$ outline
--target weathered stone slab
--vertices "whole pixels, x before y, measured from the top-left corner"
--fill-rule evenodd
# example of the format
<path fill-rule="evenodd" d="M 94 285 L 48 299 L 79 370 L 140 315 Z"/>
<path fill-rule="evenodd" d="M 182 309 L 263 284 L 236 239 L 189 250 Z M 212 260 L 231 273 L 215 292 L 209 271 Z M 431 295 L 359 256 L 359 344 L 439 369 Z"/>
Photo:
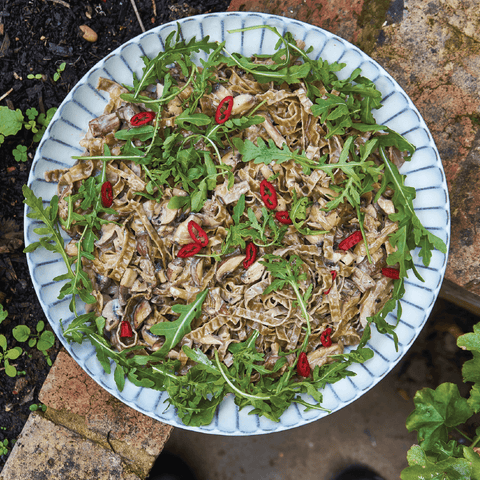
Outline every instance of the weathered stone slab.
<path fill-rule="evenodd" d="M 66 352 L 61 351 L 52 367 L 39 395 L 39 400 L 49 407 L 45 413 L 46 417 L 75 431 L 86 437 L 98 442 L 106 447 L 110 447 L 137 468 L 143 474 L 148 474 L 156 458 L 162 450 L 168 438 L 173 427 L 166 425 L 136 411 L 124 404 L 104 390 L 83 371 L 78 365 Z"/>
<path fill-rule="evenodd" d="M 456 28 L 466 36 L 471 37 L 477 41 L 480 41 L 480 13 L 477 0 L 440 0 L 440 4 L 441 4 L 448 20 L 448 23 Z"/>
<path fill-rule="evenodd" d="M 104 480 L 141 480 L 137 475 L 127 470 L 121 456 L 105 449 L 97 444 L 62 426 L 58 425 L 35 413 L 30 415 L 0 475 L 0 480 L 83 480 L 87 479 Z"/>

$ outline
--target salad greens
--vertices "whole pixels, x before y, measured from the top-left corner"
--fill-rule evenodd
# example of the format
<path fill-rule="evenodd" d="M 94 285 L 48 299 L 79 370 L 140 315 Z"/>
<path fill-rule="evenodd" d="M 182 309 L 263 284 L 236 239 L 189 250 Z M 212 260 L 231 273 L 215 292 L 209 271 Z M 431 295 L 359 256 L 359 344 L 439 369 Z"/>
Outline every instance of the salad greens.
<path fill-rule="evenodd" d="M 399 222 L 399 229 L 389 240 L 397 250 L 388 257 L 388 264 L 400 264 L 401 279 L 395 281 L 393 295 L 380 313 L 369 318 L 360 344 L 352 352 L 331 356 L 335 361 L 314 369 L 311 376 L 299 381 L 295 376 L 294 364 L 287 367 L 287 355 L 295 352 L 283 352 L 271 371 L 259 364 L 265 356 L 255 350 L 256 333 L 242 343 L 230 344 L 228 350 L 233 356 L 233 364 L 229 367 L 185 345 L 182 351 L 196 364 L 184 375 L 176 375 L 180 362 L 164 356 L 191 330 L 191 322 L 199 315 L 208 291 L 201 292 L 191 304 L 172 307 L 179 316 L 175 321 L 153 325 L 151 332 L 166 336 L 164 347 L 150 355 L 141 354 L 136 346 L 117 352 L 102 335 L 106 320 L 93 312 L 78 315 L 77 296 L 85 303 L 95 303 L 90 280 L 82 268 L 82 258 L 91 259 L 95 240 L 102 223 L 98 213 L 116 213 L 101 205 L 99 191 L 105 177 L 105 167 L 101 175 L 89 178 L 69 201 L 70 214 L 67 221 L 59 222 L 57 195 L 45 209 L 41 198 L 37 198 L 30 188 L 24 186 L 25 203 L 31 208 L 27 216 L 43 224 L 33 230 L 41 237 L 24 250 L 30 252 L 40 247 L 57 252 L 65 262 L 68 272 L 55 278 L 66 282 L 60 291 L 60 299 L 71 294 L 70 309 L 76 318 L 62 332 L 67 340 L 81 343 L 87 339 L 94 345 L 100 362 L 108 374 L 114 365 L 116 386 L 122 391 L 126 377 L 136 385 L 166 391 L 184 424 L 197 426 L 210 423 L 219 404 L 227 394 L 233 393 L 238 407 L 253 406 L 252 412 L 276 421 L 293 401 L 309 408 L 321 408 L 322 396 L 319 390 L 326 385 L 355 374 L 347 366 L 368 360 L 374 354 L 366 347 L 372 322 L 381 333 L 389 333 L 396 339 L 394 328 L 385 318 L 397 305 L 399 318 L 401 314 L 400 298 L 404 295 L 404 278 L 410 268 L 421 279 L 414 266 L 410 251 L 419 246 L 425 265 L 429 264 L 433 248 L 446 253 L 446 245 L 422 226 L 413 209 L 414 189 L 404 185 L 405 178 L 385 155 L 385 148 L 395 146 L 402 151 L 414 152 L 414 146 L 387 127 L 376 124 L 371 110 L 380 107 L 381 93 L 356 69 L 347 79 L 339 80 L 335 74 L 346 65 L 308 58 L 311 49 L 301 50 L 289 32 L 283 38 L 273 26 L 257 26 L 244 29 L 266 28 L 280 37 L 270 64 L 255 63 L 240 54 L 225 52 L 224 43 L 210 42 L 209 38 L 182 40 L 179 31 L 170 33 L 165 43 L 165 50 L 152 59 L 145 57 L 142 78 L 133 77 L 133 87 L 125 86 L 130 92 L 120 95 L 123 100 L 134 103 L 144 103 L 160 117 L 163 106 L 176 97 L 189 85 L 192 91 L 181 115 L 176 118 L 176 124 L 190 133 L 185 138 L 180 131 L 167 127 L 163 136 L 151 125 L 115 132 L 116 139 L 126 141 L 120 154 L 113 156 L 106 146 L 103 156 L 72 157 L 80 159 L 121 160 L 136 162 L 143 169 L 147 183 L 146 191 L 138 194 L 159 201 L 163 187 L 173 185 L 181 187 L 189 195 L 170 199 L 169 208 L 189 207 L 192 212 L 199 212 L 219 179 L 233 185 L 232 169 L 220 161 L 220 151 L 229 146 L 238 150 L 246 162 L 270 164 L 293 160 L 302 166 L 306 175 L 319 168 L 331 177 L 341 170 L 346 180 L 335 187 L 337 195 L 327 203 L 326 209 L 331 210 L 348 201 L 359 213 L 360 197 L 381 183 L 377 197 L 387 189 L 393 189 L 396 212 L 389 219 Z M 359 132 L 385 133 L 367 140 L 356 152 L 353 135 L 345 142 L 338 163 L 329 164 L 325 155 L 319 161 L 310 159 L 303 151 L 291 151 L 285 143 L 281 149 L 272 141 L 231 139 L 232 133 L 263 122 L 264 118 L 253 113 L 218 125 L 212 117 L 196 111 L 203 95 L 211 91 L 211 79 L 219 64 L 237 65 L 261 82 L 292 83 L 302 82 L 306 85 L 308 98 L 313 102 L 312 113 L 326 123 L 329 137 L 343 133 L 352 126 Z M 227 252 L 237 245 L 244 245 L 247 236 L 260 245 L 277 244 L 287 229 L 274 223 L 271 212 L 264 209 L 261 220 L 248 213 L 248 222 L 239 222 L 246 202 L 244 197 L 237 204 L 222 252 Z M 262 260 L 274 280 L 268 290 L 285 287 L 292 289 L 307 326 L 307 341 L 311 326 L 305 306 L 311 292 L 310 288 L 303 289 L 302 261 L 293 255 L 289 260 L 267 255 Z M 83 228 L 74 258 L 66 254 L 59 224 L 67 229 L 73 221 Z M 304 226 L 308 201 L 295 197 L 292 215 L 293 226 L 304 235 L 320 234 Z M 159 79 L 163 81 L 162 95 L 156 100 L 140 95 L 143 88 Z M 187 85 L 180 88 L 169 70 L 175 62 L 187 80 Z M 80 200 L 89 213 L 83 216 L 74 212 L 73 205 Z M 378 147 L 383 163 L 377 164 L 368 157 Z M 191 56 L 199 52 L 208 54 L 207 60 L 200 59 L 201 70 Z M 310 394 L 319 405 L 305 402 L 299 394 Z M 318 89 L 316 80 L 320 80 L 328 89 L 326 95 Z M 251 375 L 260 374 L 257 383 L 251 383 Z M 201 140 L 207 148 L 199 150 L 197 143 Z M 291 63 L 292 56 L 300 58 L 303 62 Z M 279 379 L 273 376 L 284 367 Z"/>

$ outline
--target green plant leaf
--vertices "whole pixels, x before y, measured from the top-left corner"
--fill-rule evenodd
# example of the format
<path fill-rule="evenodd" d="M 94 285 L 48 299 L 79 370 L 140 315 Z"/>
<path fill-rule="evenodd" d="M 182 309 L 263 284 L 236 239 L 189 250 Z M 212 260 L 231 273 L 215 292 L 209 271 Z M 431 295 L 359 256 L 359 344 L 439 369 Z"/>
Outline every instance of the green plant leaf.
<path fill-rule="evenodd" d="M 409 451 L 407 455 L 407 459 L 410 466 L 405 469 L 401 472 L 401 480 L 419 480 L 423 479 L 436 480 L 472 480 L 478 478 L 472 476 L 472 465 L 466 458 L 450 458 L 437 462 L 429 459 L 421 447 L 414 445 Z"/>
<path fill-rule="evenodd" d="M 18 358 L 19 358 L 22 353 L 22 349 L 19 347 L 15 347 L 11 349 L 6 351 L 5 356 L 6 359 L 14 360 Z"/>
<path fill-rule="evenodd" d="M 0 323 L 1 323 L 7 318 L 8 314 L 8 313 L 4 308 L 2 304 L 0 304 Z"/>
<path fill-rule="evenodd" d="M 6 358 L 4 363 L 5 365 L 5 373 L 10 377 L 15 377 L 17 374 L 17 368 L 16 370 L 15 366 L 11 365 L 10 364 Z"/>
<path fill-rule="evenodd" d="M 15 339 L 20 342 L 25 342 L 30 336 L 31 332 L 29 327 L 25 325 L 17 325 L 12 331 L 12 333 Z"/>
<path fill-rule="evenodd" d="M 408 417 L 406 423 L 408 431 L 416 430 L 418 433 L 418 439 L 421 447 L 428 451 L 432 450 L 438 441 L 447 442 L 449 429 L 465 422 L 474 414 L 466 399 L 461 396 L 459 391 L 457 385 L 450 383 L 443 383 L 435 390 L 427 388 L 422 389 L 417 392 L 414 398 L 415 409 Z"/>
<path fill-rule="evenodd" d="M 37 346 L 38 350 L 42 351 L 46 351 L 47 350 L 53 346 L 55 342 L 55 336 L 52 332 L 48 331 L 43 331 L 39 339 Z"/>
<path fill-rule="evenodd" d="M 153 355 L 158 356 L 165 356 L 171 349 L 175 347 L 184 336 L 191 331 L 191 323 L 194 319 L 199 317 L 201 313 L 201 308 L 209 290 L 205 290 L 197 294 L 196 298 L 191 304 L 185 305 L 178 304 L 173 306 L 172 309 L 175 313 L 181 313 L 177 320 L 170 322 L 163 322 L 153 325 L 150 330 L 153 335 L 165 336 L 165 342 L 161 348 Z"/>
<path fill-rule="evenodd" d="M 5 106 L 0 106 L 0 133 L 6 137 L 11 135 L 15 135 L 22 129 L 23 125 L 24 117 L 20 109 L 12 110 Z"/>

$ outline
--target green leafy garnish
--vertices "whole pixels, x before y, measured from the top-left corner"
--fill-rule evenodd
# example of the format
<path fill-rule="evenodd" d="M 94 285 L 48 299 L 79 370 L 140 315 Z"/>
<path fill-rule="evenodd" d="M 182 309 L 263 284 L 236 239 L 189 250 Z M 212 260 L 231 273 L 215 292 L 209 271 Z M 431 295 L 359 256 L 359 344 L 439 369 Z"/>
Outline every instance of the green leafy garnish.
<path fill-rule="evenodd" d="M 177 320 L 170 322 L 163 322 L 153 325 L 150 330 L 152 334 L 165 336 L 165 341 L 161 349 L 156 352 L 154 356 L 163 356 L 176 346 L 184 336 L 191 331 L 191 322 L 201 314 L 201 307 L 208 293 L 208 289 L 197 295 L 196 299 L 192 304 L 186 305 L 177 304 L 172 307 L 173 312 L 182 314 Z"/>
<path fill-rule="evenodd" d="M 415 148 L 405 139 L 385 126 L 375 124 L 372 111 L 380 106 L 381 93 L 356 69 L 347 79 L 341 80 L 335 75 L 344 65 L 308 58 L 308 52 L 299 48 L 290 32 L 282 37 L 274 26 L 253 26 L 241 31 L 265 28 L 279 37 L 276 49 L 269 62 L 263 63 L 224 50 L 224 44 L 203 39 L 181 40 L 180 30 L 170 33 L 165 42 L 165 50 L 152 59 L 144 57 L 143 74 L 121 96 L 122 101 L 148 108 L 156 113 L 152 124 L 118 130 L 115 134 L 121 154 L 113 156 L 106 143 L 103 155 L 74 157 L 80 161 L 97 160 L 103 171 L 82 181 L 73 194 L 64 197 L 66 215 L 59 216 L 58 197 L 54 196 L 47 208 L 28 187 L 24 187 L 25 202 L 30 208 L 28 215 L 42 224 L 33 230 L 41 237 L 24 251 L 30 252 L 41 246 L 61 255 L 68 271 L 54 279 L 64 281 L 59 297 L 71 296 L 70 309 L 75 315 L 63 332 L 65 339 L 81 343 L 87 340 L 94 346 L 99 361 L 107 373 L 113 372 L 118 390 L 124 389 L 126 378 L 138 386 L 166 391 L 182 422 L 194 426 L 209 424 L 225 395 L 233 393 L 238 407 L 253 406 L 253 413 L 277 421 L 293 401 L 309 409 L 323 409 L 321 388 L 355 374 L 347 369 L 350 365 L 367 361 L 374 353 L 365 346 L 373 322 L 379 332 L 391 334 L 396 342 L 395 326 L 387 322 L 387 315 L 397 307 L 398 318 L 401 314 L 400 298 L 404 295 L 404 277 L 410 268 L 417 274 L 410 251 L 418 246 L 425 265 L 429 263 L 434 247 L 445 253 L 446 245 L 421 225 L 413 209 L 414 190 L 404 185 L 404 178 L 386 156 L 385 148 L 392 146 L 412 154 Z M 272 182 L 280 175 L 274 166 L 287 162 L 297 163 L 306 176 L 319 169 L 330 178 L 330 195 L 324 209 L 329 211 L 349 204 L 357 215 L 360 230 L 365 241 L 363 197 L 376 191 L 378 197 L 391 188 L 396 211 L 389 219 L 398 222 L 399 229 L 389 240 L 396 250 L 387 257 L 388 264 L 400 264 L 401 279 L 395 281 L 392 296 L 379 313 L 369 318 L 360 345 L 350 352 L 330 356 L 333 361 L 314 368 L 308 378 L 297 376 L 293 356 L 306 351 L 313 330 L 307 307 L 312 300 L 313 286 L 307 283 L 306 265 L 298 255 L 279 256 L 261 251 L 269 247 L 280 247 L 289 227 L 275 220 L 275 213 L 264 207 L 260 209 L 248 208 L 245 194 L 230 209 L 232 220 L 223 225 L 225 233 L 224 242 L 207 253 L 218 262 L 237 247 L 244 249 L 249 240 L 259 247 L 262 262 L 271 281 L 263 294 L 286 289 L 293 300 L 290 306 L 303 321 L 301 346 L 292 351 L 279 351 L 276 363 L 267 369 L 264 354 L 258 351 L 255 344 L 261 333 L 254 329 L 248 339 L 233 342 L 223 351 L 206 352 L 183 345 L 182 361 L 168 358 L 168 352 L 179 346 L 201 315 L 208 289 L 198 292 L 192 303 L 171 305 L 171 310 L 178 318 L 151 325 L 150 333 L 161 338 L 160 349 L 150 355 L 139 345 L 117 351 L 104 336 L 106 319 L 94 313 L 78 314 L 77 297 L 86 303 L 96 303 L 92 283 L 82 264 L 95 260 L 95 242 L 102 227 L 117 211 L 102 206 L 100 193 L 109 161 L 135 162 L 143 172 L 146 187 L 133 195 L 160 202 L 164 189 L 181 188 L 187 196 L 173 196 L 168 203 L 168 209 L 183 209 L 183 213 L 200 212 L 219 184 L 234 185 L 234 168 L 223 161 L 224 152 L 236 149 L 244 162 L 268 165 L 264 169 Z M 285 143 L 279 147 L 272 139 L 265 141 L 259 136 L 253 141 L 243 132 L 265 121 L 264 116 L 255 114 L 266 101 L 260 102 L 245 115 L 217 124 L 213 116 L 198 110 L 212 86 L 225 81 L 216 75 L 219 65 L 237 66 L 260 82 L 304 84 L 312 104 L 311 111 L 327 131 L 326 138 L 349 133 L 335 161 L 325 155 L 310 159 L 302 149 L 292 150 Z M 432 413 L 436 420 L 435 427 L 412 417 L 411 425 L 422 432 L 422 441 L 428 448 L 440 439 L 443 451 L 461 452 L 445 442 L 446 429 L 472 411 L 480 410 L 480 391 L 475 390 L 467 403 L 451 392 L 453 405 L 461 405 L 462 414 L 453 419 L 439 406 Z M 293 224 L 291 232 L 313 236 L 329 233 L 310 229 L 306 224 L 312 201 L 293 190 L 289 216 Z M 8 116 L 10 123 L 6 134 L 15 134 L 22 126 L 39 135 L 44 120 L 35 110 L 27 111 L 28 123 L 17 113 L 0 110 L 0 118 Z M 70 257 L 66 252 L 60 226 L 68 232 L 76 229 L 76 255 Z M 181 103 L 181 111 L 165 127 L 162 112 L 173 99 Z M 438 395 L 425 396 L 424 403 L 431 400 L 440 404 L 444 391 Z M 476 359 L 465 372 L 468 378 L 475 378 Z M 157 97 L 150 98 L 149 85 L 156 85 Z M 23 159 L 25 149 L 17 147 L 17 158 Z M 202 54 L 201 67 L 193 61 L 197 54 Z M 367 141 L 360 137 L 361 132 L 372 132 Z M 16 333 L 22 338 L 28 338 L 27 332 L 20 329 Z M 229 354 L 229 367 L 222 360 L 222 355 Z M 304 401 L 302 394 L 311 395 L 313 402 Z M 185 354 L 191 361 L 185 370 Z M 35 341 L 42 342 L 39 331 Z M 367 244 L 366 255 L 371 260 Z"/>

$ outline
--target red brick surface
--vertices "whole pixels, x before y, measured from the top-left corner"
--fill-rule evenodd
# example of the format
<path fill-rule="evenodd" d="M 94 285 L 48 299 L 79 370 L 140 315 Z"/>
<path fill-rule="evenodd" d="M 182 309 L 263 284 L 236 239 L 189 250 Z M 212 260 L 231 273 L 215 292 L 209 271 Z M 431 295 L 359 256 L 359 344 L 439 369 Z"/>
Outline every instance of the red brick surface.
<path fill-rule="evenodd" d="M 434 138 L 443 163 L 450 194 L 452 223 L 451 244 L 446 278 L 480 296 L 480 230 L 480 175 L 477 149 L 480 139 L 476 138 L 480 121 L 480 13 L 477 0 L 410 0 L 403 10 L 398 10 L 399 2 L 387 2 L 380 0 L 288 0 L 232 0 L 229 11 L 255 11 L 290 17 L 316 25 L 338 35 L 355 44 L 381 64 L 402 86 L 420 111 Z"/>
<path fill-rule="evenodd" d="M 58 356 L 39 395 L 40 401 L 49 407 L 59 411 L 67 412 L 82 417 L 87 428 L 101 435 L 108 436 L 110 441 L 116 440 L 127 444 L 134 450 L 144 450 L 148 455 L 158 456 L 168 438 L 173 427 L 166 425 L 136 411 L 121 402 L 107 392 L 88 376 L 66 352 L 62 351 Z"/>

